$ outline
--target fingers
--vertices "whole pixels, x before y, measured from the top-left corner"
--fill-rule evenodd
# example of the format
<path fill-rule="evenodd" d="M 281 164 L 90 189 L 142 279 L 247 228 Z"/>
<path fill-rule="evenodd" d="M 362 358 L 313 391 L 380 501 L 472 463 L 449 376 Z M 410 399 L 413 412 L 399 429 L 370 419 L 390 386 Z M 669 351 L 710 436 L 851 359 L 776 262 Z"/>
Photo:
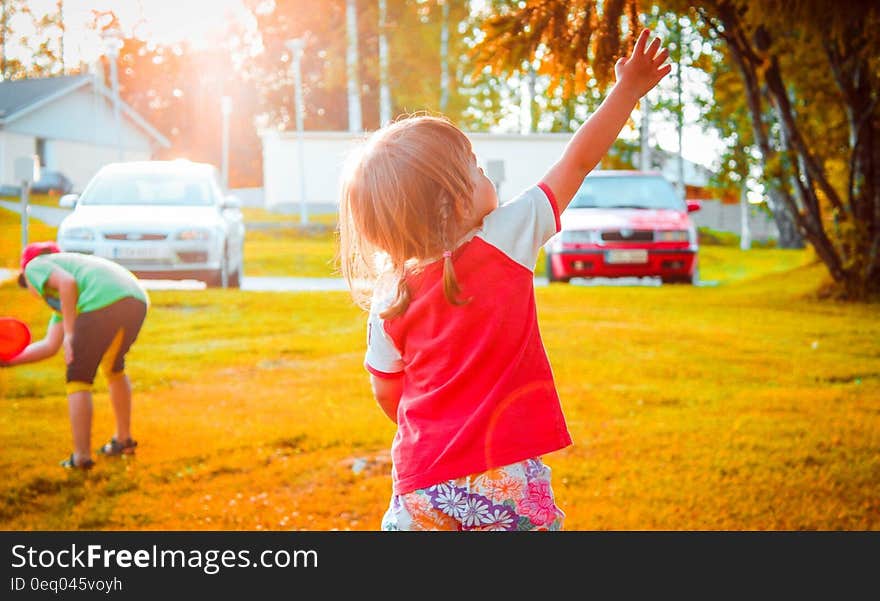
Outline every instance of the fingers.
<path fill-rule="evenodd" d="M 657 70 L 652 86 L 655 85 L 667 75 L 671 72 L 672 66 L 669 64 L 664 66 Z"/>
<path fill-rule="evenodd" d="M 667 48 L 663 48 L 654 58 L 653 61 L 655 65 L 660 65 L 668 59 L 669 55 L 669 51 Z"/>
<path fill-rule="evenodd" d="M 660 47 L 661 42 L 659 38 L 654 38 L 651 42 L 647 49 L 646 53 L 649 58 L 653 59 L 656 55 Z"/>
<path fill-rule="evenodd" d="M 643 29 L 640 34 L 638 38 L 633 51 L 633 55 L 636 56 L 644 54 L 647 42 L 648 39 L 651 33 L 649 29 Z"/>

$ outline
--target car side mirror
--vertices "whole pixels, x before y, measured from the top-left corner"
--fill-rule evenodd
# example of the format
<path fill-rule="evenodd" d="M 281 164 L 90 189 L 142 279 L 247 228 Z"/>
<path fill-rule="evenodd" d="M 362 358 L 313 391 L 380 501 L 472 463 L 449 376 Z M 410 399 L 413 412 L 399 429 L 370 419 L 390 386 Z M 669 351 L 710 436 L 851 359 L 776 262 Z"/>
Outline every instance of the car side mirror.
<path fill-rule="evenodd" d="M 701 210 L 701 202 L 698 200 L 687 200 L 686 202 L 688 211 L 689 213 Z"/>
<path fill-rule="evenodd" d="M 223 200 L 220 208 L 227 209 L 241 209 L 241 202 L 236 196 L 232 195 L 226 195 Z"/>
<path fill-rule="evenodd" d="M 79 198 L 79 194 L 66 194 L 61 196 L 59 200 L 59 206 L 62 208 L 74 208 L 78 202 Z"/>

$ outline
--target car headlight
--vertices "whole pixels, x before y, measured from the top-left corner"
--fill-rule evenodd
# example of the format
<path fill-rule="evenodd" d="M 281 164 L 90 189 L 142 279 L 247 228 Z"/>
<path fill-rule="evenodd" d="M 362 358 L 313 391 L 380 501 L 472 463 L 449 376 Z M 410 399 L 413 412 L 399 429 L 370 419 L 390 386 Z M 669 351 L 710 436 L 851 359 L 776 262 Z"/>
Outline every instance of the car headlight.
<path fill-rule="evenodd" d="M 94 232 L 91 229 L 83 227 L 71 227 L 73 228 L 66 229 L 62 231 L 60 236 L 62 239 L 82 241 L 90 241 L 94 240 L 95 236 Z"/>
<path fill-rule="evenodd" d="M 689 241 L 689 235 L 687 230 L 666 230 L 666 231 L 657 231 L 657 241 L 666 242 L 685 242 Z"/>
<path fill-rule="evenodd" d="M 570 243 L 593 243 L 595 238 L 593 230 L 566 230 L 561 233 L 561 241 L 563 244 Z"/>
<path fill-rule="evenodd" d="M 211 236 L 211 232 L 209 230 L 201 229 L 191 229 L 182 231 L 177 234 L 177 240 L 193 241 L 198 240 L 202 241 L 210 240 Z"/>

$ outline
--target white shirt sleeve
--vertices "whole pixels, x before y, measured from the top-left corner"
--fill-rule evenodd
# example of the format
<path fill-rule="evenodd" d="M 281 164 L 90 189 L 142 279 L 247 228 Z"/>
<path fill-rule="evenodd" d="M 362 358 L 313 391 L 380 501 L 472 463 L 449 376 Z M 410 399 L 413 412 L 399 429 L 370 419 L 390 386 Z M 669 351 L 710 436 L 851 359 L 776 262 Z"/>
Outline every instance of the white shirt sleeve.
<path fill-rule="evenodd" d="M 500 206 L 485 217 L 482 229 L 478 236 L 503 252 L 515 261 L 530 270 L 534 271 L 540 249 L 559 229 L 559 221 L 555 200 L 550 189 L 544 184 L 527 189 L 512 200 Z"/>
<path fill-rule="evenodd" d="M 373 374 L 380 377 L 395 377 L 403 372 L 404 366 L 401 355 L 384 329 L 384 321 L 379 314 L 387 308 L 393 299 L 379 299 L 374 296 L 367 324 L 367 348 L 364 361 L 365 368 Z"/>

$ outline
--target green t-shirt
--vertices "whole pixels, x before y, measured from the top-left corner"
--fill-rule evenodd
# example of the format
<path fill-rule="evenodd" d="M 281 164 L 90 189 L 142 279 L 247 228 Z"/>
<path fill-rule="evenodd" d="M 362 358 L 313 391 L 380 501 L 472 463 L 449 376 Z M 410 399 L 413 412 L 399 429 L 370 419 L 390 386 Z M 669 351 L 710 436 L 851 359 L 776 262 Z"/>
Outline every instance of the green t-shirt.
<path fill-rule="evenodd" d="M 129 271 L 115 262 L 99 257 L 77 253 L 62 253 L 41 255 L 31 260 L 25 268 L 25 276 L 43 298 L 56 312 L 50 320 L 49 325 L 54 325 L 62 320 L 60 301 L 57 290 L 45 286 L 53 269 L 62 269 L 73 277 L 78 288 L 77 314 L 98 310 L 126 297 L 132 297 L 149 304 L 148 295 L 135 276 Z"/>

